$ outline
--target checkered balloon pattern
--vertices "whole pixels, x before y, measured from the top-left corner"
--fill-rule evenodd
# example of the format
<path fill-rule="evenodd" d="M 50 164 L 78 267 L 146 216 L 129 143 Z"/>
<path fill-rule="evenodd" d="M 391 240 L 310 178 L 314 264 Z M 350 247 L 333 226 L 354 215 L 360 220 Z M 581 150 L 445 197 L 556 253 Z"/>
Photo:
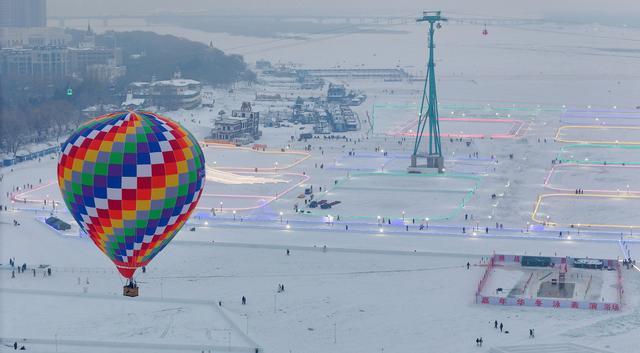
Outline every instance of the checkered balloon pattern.
<path fill-rule="evenodd" d="M 205 163 L 203 153 L 196 139 L 178 124 L 165 117 L 149 112 L 129 112 L 112 113 L 90 120 L 73 133 L 62 146 L 62 152 L 58 165 L 58 181 L 64 201 L 77 222 L 104 254 L 111 259 L 124 277 L 131 278 L 138 267 L 146 266 L 174 237 L 194 210 L 203 190 L 205 175 Z"/>

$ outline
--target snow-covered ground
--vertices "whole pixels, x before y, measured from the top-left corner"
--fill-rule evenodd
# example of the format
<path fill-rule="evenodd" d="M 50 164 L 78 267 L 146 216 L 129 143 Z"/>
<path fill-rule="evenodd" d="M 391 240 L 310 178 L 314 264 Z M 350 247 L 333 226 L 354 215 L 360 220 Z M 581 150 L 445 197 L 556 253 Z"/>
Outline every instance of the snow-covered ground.
<path fill-rule="evenodd" d="M 550 173 L 547 183 L 547 186 L 554 189 L 573 192 L 578 188 L 590 191 L 606 191 L 620 195 L 624 194 L 637 193 L 640 189 L 640 181 L 637 177 L 638 173 L 638 166 L 628 165 L 629 166 L 613 165 L 578 165 L 566 164 L 555 166 Z"/>
<path fill-rule="evenodd" d="M 631 145 L 577 144 L 570 144 L 563 147 L 558 153 L 557 158 L 567 162 L 583 164 L 604 164 L 627 165 L 640 164 L 640 146 Z"/>
<path fill-rule="evenodd" d="M 596 174 L 561 165 L 546 185 L 554 158 L 566 160 L 639 161 L 636 149 L 585 145 L 577 148 L 554 139 L 560 126 L 579 124 L 561 120 L 566 109 L 634 109 L 637 104 L 637 29 L 594 26 L 551 25 L 491 28 L 489 37 L 480 37 L 480 27 L 449 25 L 438 33 L 438 67 L 441 116 L 523 120 L 523 132 L 512 138 L 443 138 L 447 172 L 442 176 L 407 176 L 405 172 L 413 146 L 412 137 L 388 134 L 405 128 L 422 89 L 420 82 L 351 81 L 350 87 L 365 90 L 369 99 L 356 110 L 362 119 L 368 113 L 375 118 L 373 133 L 357 132 L 343 133 L 348 139 L 314 139 L 298 143 L 299 126 L 263 129 L 262 143 L 272 153 L 205 147 L 207 166 L 212 169 L 199 210 L 169 246 L 137 277 L 142 295 L 135 299 L 121 297 L 122 281 L 110 261 L 74 228 L 67 234 L 57 233 L 40 221 L 52 211 L 50 200 L 57 200 L 55 159 L 45 158 L 1 169 L 2 178 L 0 226 L 0 334 L 4 345 L 19 339 L 29 350 L 47 352 L 248 351 L 260 346 L 266 352 L 405 352 L 409 351 L 486 352 L 492 347 L 530 344 L 528 328 L 536 328 L 536 343 L 561 348 L 572 342 L 612 352 L 636 352 L 640 319 L 638 271 L 624 269 L 625 304 L 619 313 L 564 309 L 484 306 L 474 304 L 474 292 L 485 268 L 475 265 L 493 253 L 606 258 L 625 257 L 621 234 L 634 257 L 640 246 L 630 229 L 605 225 L 637 225 L 638 200 L 599 192 L 624 186 L 637 187 L 637 168 L 603 168 Z M 247 54 L 249 60 L 265 57 L 274 61 L 295 61 L 310 67 L 344 66 L 391 67 L 398 65 L 419 73 L 424 61 L 424 27 L 402 24 L 403 34 L 352 34 Z M 235 109 L 266 87 L 237 85 L 233 92 L 215 89 L 216 107 L 186 111 L 162 112 L 188 127 L 199 139 L 207 138 L 217 111 Z M 270 46 L 263 40 L 164 27 L 156 29 L 227 47 L 255 43 L 257 49 Z M 539 195 L 551 192 L 549 187 L 596 189 L 597 196 L 546 198 L 537 216 L 565 225 L 543 226 L 531 218 Z M 456 129 L 469 134 L 505 133 L 502 124 L 472 121 L 456 121 Z M 316 198 L 342 201 L 330 210 L 306 209 L 300 193 L 313 184 Z M 604 141 L 616 138 L 609 129 L 600 135 L 595 129 L 571 129 L 571 139 Z M 11 202 L 10 193 L 23 193 L 25 184 L 34 184 L 25 197 L 36 202 Z M 12 279 L 8 258 L 30 268 Z M 603 226 L 577 229 L 566 225 L 596 221 Z M 493 319 L 503 322 L 510 334 L 501 334 L 493 328 Z M 63 206 L 53 212 L 62 219 L 71 220 Z M 44 277 L 40 264 L 51 266 L 54 275 Z M 282 88 L 282 93 L 305 95 L 309 92 Z M 624 139 L 634 138 L 634 130 L 622 129 Z M 310 143 L 309 156 L 286 152 L 301 151 Z M 482 335 L 485 343 L 481 349 L 473 343 Z M 269 109 L 269 103 L 260 103 L 255 109 Z M 277 293 L 277 284 L 285 284 L 286 291 Z M 295 203 L 306 212 L 296 214 Z M 514 284 L 523 277 L 514 273 Z M 244 294 L 248 305 L 239 303 Z"/>
<path fill-rule="evenodd" d="M 559 129 L 556 139 L 561 142 L 582 143 L 607 144 L 616 144 L 635 145 L 640 144 L 640 127 L 634 126 L 608 126 L 598 125 L 596 126 L 564 126 Z"/>
<path fill-rule="evenodd" d="M 617 195 L 584 194 L 576 195 L 571 192 L 564 194 L 552 194 L 544 195 L 536 214 L 536 218 L 543 219 L 565 226 L 575 225 L 578 229 L 595 225 L 628 226 L 640 226 L 636 217 L 637 211 L 640 206 L 640 197 L 625 194 Z"/>

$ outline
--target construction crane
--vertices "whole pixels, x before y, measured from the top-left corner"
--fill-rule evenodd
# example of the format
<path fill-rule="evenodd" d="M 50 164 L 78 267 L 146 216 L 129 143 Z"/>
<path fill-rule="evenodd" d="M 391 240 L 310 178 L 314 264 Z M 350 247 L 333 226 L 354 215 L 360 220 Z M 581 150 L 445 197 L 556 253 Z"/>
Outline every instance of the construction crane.
<path fill-rule="evenodd" d="M 446 22 L 448 19 L 441 16 L 441 11 L 424 11 L 422 17 L 415 20 L 418 22 L 428 22 L 429 26 L 428 37 L 428 44 L 429 52 L 427 70 L 422 97 L 414 147 L 410 165 L 409 172 L 421 172 L 421 168 L 437 168 L 439 173 L 444 172 L 444 158 L 442 154 L 440 130 L 438 116 L 438 108 L 435 73 L 434 52 L 435 45 L 434 42 L 434 33 L 436 28 L 440 28 L 442 22 Z M 421 143 L 425 128 L 428 124 L 429 144 L 427 157 L 427 165 L 418 165 L 418 157 L 425 157 L 420 152 Z"/>

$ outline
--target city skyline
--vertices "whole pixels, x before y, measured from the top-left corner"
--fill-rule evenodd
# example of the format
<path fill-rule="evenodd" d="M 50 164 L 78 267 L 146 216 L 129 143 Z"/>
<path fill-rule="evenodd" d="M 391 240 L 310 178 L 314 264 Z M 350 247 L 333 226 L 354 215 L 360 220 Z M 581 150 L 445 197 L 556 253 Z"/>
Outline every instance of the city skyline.
<path fill-rule="evenodd" d="M 46 27 L 47 9 L 46 0 L 0 0 L 0 27 Z"/>

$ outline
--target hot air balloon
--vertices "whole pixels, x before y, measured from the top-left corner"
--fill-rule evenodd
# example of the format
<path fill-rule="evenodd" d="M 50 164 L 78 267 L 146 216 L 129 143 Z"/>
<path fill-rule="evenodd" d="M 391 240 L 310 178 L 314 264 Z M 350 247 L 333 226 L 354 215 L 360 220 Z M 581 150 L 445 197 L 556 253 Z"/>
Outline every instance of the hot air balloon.
<path fill-rule="evenodd" d="M 58 182 L 65 203 L 82 230 L 86 232 L 98 248 L 114 263 L 118 270 L 129 282 L 128 287 L 138 289 L 132 278 L 137 268 L 147 265 L 174 237 L 194 210 L 203 190 L 205 175 L 205 163 L 203 153 L 196 139 L 180 125 L 165 117 L 149 112 L 122 111 L 98 117 L 82 125 L 62 144 L 58 167 Z"/>

